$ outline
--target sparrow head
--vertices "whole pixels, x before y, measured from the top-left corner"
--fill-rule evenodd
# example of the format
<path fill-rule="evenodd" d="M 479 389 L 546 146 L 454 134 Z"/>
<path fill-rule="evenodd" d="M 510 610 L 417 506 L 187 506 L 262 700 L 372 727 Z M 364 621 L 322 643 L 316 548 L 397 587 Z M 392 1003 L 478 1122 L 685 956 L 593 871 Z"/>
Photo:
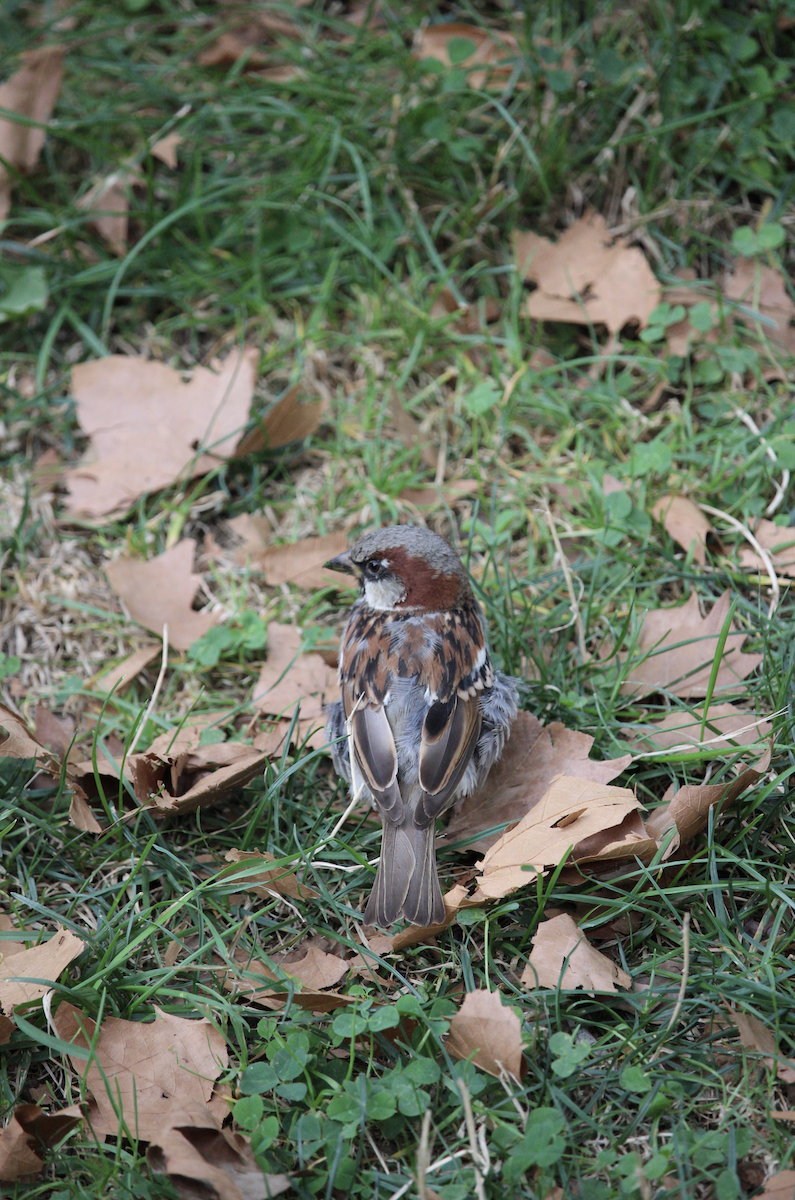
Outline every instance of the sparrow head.
<path fill-rule="evenodd" d="M 450 611 L 473 599 L 468 576 L 457 554 L 442 537 L 423 527 L 407 525 L 387 527 L 365 536 L 350 550 L 325 563 L 328 568 L 354 574 L 359 577 L 363 597 L 368 607 L 382 611 Z"/>

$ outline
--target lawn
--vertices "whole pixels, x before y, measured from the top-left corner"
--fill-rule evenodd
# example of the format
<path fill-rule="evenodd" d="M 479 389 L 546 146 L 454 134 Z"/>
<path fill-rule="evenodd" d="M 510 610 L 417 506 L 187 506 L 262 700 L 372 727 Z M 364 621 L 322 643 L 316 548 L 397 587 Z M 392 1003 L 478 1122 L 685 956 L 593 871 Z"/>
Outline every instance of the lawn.
<path fill-rule="evenodd" d="M 795 1045 L 793 691 L 795 380 L 795 3 L 491 4 L 204 3 L 191 0 L 46 1 L 0 10 L 0 125 L 0 452 L 0 773 L 0 1192 L 14 1198 L 315 1196 L 425 1199 L 794 1196 Z M 321 563 L 373 527 L 424 522 L 458 546 L 486 611 L 495 665 L 521 678 L 521 716 L 502 767 L 437 842 L 449 923 L 433 932 L 363 930 L 361 918 L 378 859 L 379 824 L 335 776 L 319 727 L 334 690 L 336 649 L 352 594 Z M 23 70 L 48 113 L 10 103 L 10 82 Z M 102 427 L 122 428 L 136 411 L 120 459 L 103 458 Z M 48 130 L 28 162 L 8 148 L 45 122 Z M 169 425 L 160 393 L 183 406 Z"/>

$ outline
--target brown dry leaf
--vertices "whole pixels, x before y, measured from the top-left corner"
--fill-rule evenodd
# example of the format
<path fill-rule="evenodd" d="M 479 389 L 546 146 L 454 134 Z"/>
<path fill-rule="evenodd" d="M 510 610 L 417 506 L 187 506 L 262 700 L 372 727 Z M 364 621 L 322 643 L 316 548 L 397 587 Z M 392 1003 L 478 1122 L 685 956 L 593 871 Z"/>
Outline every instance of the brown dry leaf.
<path fill-rule="evenodd" d="M 59 926 L 49 940 L 31 948 L 9 952 L 8 947 L 11 943 L 0 943 L 3 948 L 0 960 L 0 1010 L 10 1016 L 17 1005 L 40 999 L 58 979 L 71 962 L 81 954 L 87 945 L 69 931 Z M 24 982 L 30 980 L 42 980 L 50 982 Z"/>
<path fill-rule="evenodd" d="M 185 539 L 150 561 L 122 557 L 106 565 L 105 572 L 113 590 L 124 603 L 131 618 L 154 633 L 162 635 L 163 625 L 167 623 L 169 645 L 178 650 L 186 650 L 218 622 L 218 614 L 194 611 L 191 604 L 201 583 L 202 576 L 192 572 L 196 542 L 192 539 Z"/>
<path fill-rule="evenodd" d="M 427 927 L 412 925 L 391 936 L 377 932 L 368 938 L 368 943 L 375 952 L 381 955 L 406 949 L 419 944 L 429 943 L 434 944 L 435 937 L 451 925 L 462 908 L 471 907 L 475 904 L 468 900 L 468 888 L 460 884 L 456 884 L 443 896 L 446 912 L 445 919 L 442 923 Z"/>
<path fill-rule="evenodd" d="M 640 632 L 635 653 L 636 660 L 647 654 L 643 661 L 633 662 L 621 690 L 622 694 L 639 697 L 661 689 L 666 689 L 681 698 L 706 697 L 718 638 L 729 611 L 730 594 L 727 590 L 717 600 L 706 618 L 700 617 L 698 596 L 694 591 L 684 605 L 655 610 L 646 614 Z M 744 690 L 742 682 L 762 661 L 762 654 L 741 654 L 741 647 L 749 634 L 736 630 L 733 623 L 727 638 L 713 693 Z M 620 656 L 622 663 L 627 658 L 623 652 Z"/>
<path fill-rule="evenodd" d="M 223 32 L 215 42 L 198 56 L 198 62 L 200 66 L 233 65 L 248 51 L 247 68 L 252 69 L 265 66 L 269 61 L 268 57 L 254 47 L 254 43 L 249 42 L 242 33 Z"/>
<path fill-rule="evenodd" d="M 151 148 L 151 154 L 162 162 L 171 169 L 176 169 L 178 165 L 177 149 L 184 142 L 184 138 L 176 132 L 172 132 L 154 143 Z"/>
<path fill-rule="evenodd" d="M 775 1068 L 777 1077 L 787 1084 L 795 1084 L 795 1063 L 778 1054 L 774 1035 L 761 1020 L 751 1014 L 730 1010 L 730 1015 L 739 1032 L 742 1046 L 763 1056 L 766 1066 L 769 1070 Z"/>
<path fill-rule="evenodd" d="M 265 868 L 255 873 L 248 874 L 243 878 L 235 881 L 243 890 L 250 891 L 264 899 L 268 899 L 275 893 L 295 899 L 317 898 L 318 894 L 311 886 L 299 882 L 295 874 L 286 868 Z M 275 861 L 274 856 L 268 852 L 246 851 L 230 849 L 225 856 L 227 862 L 249 866 L 255 863 L 271 863 Z"/>
<path fill-rule="evenodd" d="M 662 720 L 643 727 L 631 740 L 633 747 L 643 750 L 675 748 L 680 752 L 690 747 L 697 748 L 705 745 L 715 755 L 735 750 L 739 746 L 752 744 L 769 736 L 772 726 L 763 718 L 757 718 L 729 703 L 710 705 L 702 743 L 701 734 L 703 705 L 690 711 L 679 710 L 671 713 Z"/>
<path fill-rule="evenodd" d="M 645 819 L 645 826 L 649 834 L 660 844 L 669 829 L 675 825 L 677 832 L 669 851 L 690 840 L 706 827 L 710 809 L 716 806 L 719 812 L 733 804 L 743 791 L 755 785 L 768 769 L 772 752 L 770 747 L 752 767 L 742 766 L 736 778 L 716 784 L 686 785 L 674 793 L 670 788 L 663 798 L 663 802 Z"/>
<path fill-rule="evenodd" d="M 24 941 L 17 941 L 4 938 L 0 940 L 0 961 L 5 957 L 19 953 L 25 949 Z M 0 933 L 16 932 L 25 933 L 14 922 L 12 918 L 7 914 L 0 910 Z"/>
<path fill-rule="evenodd" d="M 263 572 L 266 584 L 273 587 L 288 582 L 309 590 L 316 590 L 323 587 L 334 587 L 338 590 L 356 585 L 352 577 L 324 569 L 324 564 L 347 549 L 347 536 L 342 532 L 307 538 L 297 542 L 274 546 L 270 544 L 270 527 L 265 518 L 244 514 L 228 522 L 229 528 L 242 540 L 242 544 L 234 549 L 232 556 L 237 563 L 244 565 L 248 562 L 254 570 Z"/>
<path fill-rule="evenodd" d="M 35 1104 L 16 1105 L 11 1121 L 0 1133 L 0 1182 L 13 1182 L 38 1173 L 43 1169 L 44 1163 L 39 1153 L 41 1149 L 54 1147 L 69 1132 L 82 1122 L 83 1116 L 79 1104 L 51 1113 Z"/>
<path fill-rule="evenodd" d="M 766 1190 L 756 1196 L 754 1200 L 792 1200 L 795 1196 L 795 1170 L 786 1170 L 776 1173 L 767 1179 L 764 1186 Z"/>
<path fill-rule="evenodd" d="M 89 223 L 117 256 L 124 257 L 128 247 L 130 193 L 133 186 L 142 181 L 139 171 L 122 169 L 95 183 L 77 202 L 77 206 L 87 213 Z"/>
<path fill-rule="evenodd" d="M 592 946 L 583 932 L 568 914 L 563 913 L 540 923 L 533 939 L 533 949 L 520 981 L 529 988 L 549 988 L 569 991 L 581 988 L 590 992 L 615 992 L 618 987 L 631 988 L 632 979 L 605 955 Z"/>
<path fill-rule="evenodd" d="M 458 1059 L 470 1059 L 478 1068 L 499 1078 L 506 1073 L 519 1081 L 524 1070 L 521 1023 L 515 1012 L 503 1004 L 501 992 L 478 989 L 466 995 L 460 1008 L 451 1021 L 445 1046 L 449 1054 Z"/>
<path fill-rule="evenodd" d="M 507 79 L 524 56 L 517 40 L 512 34 L 461 23 L 448 23 L 422 28 L 415 39 L 413 54 L 418 59 L 433 58 L 448 67 L 455 65 L 457 69 L 467 71 L 468 84 L 475 89 L 481 89 L 491 83 L 498 86 Z M 449 51 L 449 42 L 454 39 L 465 39 L 474 45 L 474 51 L 462 61 L 453 64 Z"/>
<path fill-rule="evenodd" d="M 617 334 L 628 321 L 637 321 L 644 328 L 650 314 L 660 302 L 660 286 L 640 249 L 619 238 L 613 242 L 605 221 L 598 213 L 591 211 L 567 229 L 556 243 L 528 231 L 514 231 L 512 240 L 514 255 L 522 276 L 535 282 L 538 287 L 528 297 L 526 310 L 533 319 L 606 326 L 610 334 Z"/>
<path fill-rule="evenodd" d="M 108 694 L 119 695 L 124 692 L 142 670 L 162 654 L 162 645 L 158 643 L 150 643 L 131 654 L 120 663 L 93 681 L 96 690 Z"/>
<path fill-rule="evenodd" d="M 562 774 L 606 785 L 631 763 L 631 754 L 602 763 L 588 758 L 594 739 L 588 735 L 567 729 L 557 721 L 546 728 L 531 714 L 521 710 L 515 721 L 501 760 L 493 768 L 483 786 L 460 802 L 439 843 L 445 845 L 467 838 L 467 846 L 461 849 L 485 851 L 501 838 L 500 833 L 482 833 L 495 825 L 522 820 L 545 795 L 553 778 Z M 468 839 L 476 834 L 481 834 L 473 843 Z"/>
<path fill-rule="evenodd" d="M 274 716 L 291 715 L 300 700 L 301 704 L 300 714 L 303 719 L 323 723 L 325 706 L 338 696 L 337 672 L 317 652 L 301 653 L 302 638 L 300 630 L 294 626 L 271 622 L 268 627 L 268 655 L 254 690 L 253 703 L 258 712 Z"/>
<path fill-rule="evenodd" d="M 614 832 L 628 814 L 642 807 L 632 790 L 605 785 L 569 776 L 558 776 L 532 810 L 515 826 L 501 835 L 478 865 L 481 873 L 477 881 L 477 890 L 472 898 L 475 902 L 500 898 L 533 881 L 535 874 L 560 863 L 570 849 L 588 840 L 588 859 L 601 857 L 601 850 L 593 845 L 592 838 L 609 832 L 605 843 L 611 847 L 610 856 L 614 856 Z"/>
<path fill-rule="evenodd" d="M 35 759 L 58 774 L 58 765 L 56 757 L 41 742 L 22 719 L 4 705 L 0 704 L 0 730 L 8 734 L 0 744 L 0 758 Z"/>
<path fill-rule="evenodd" d="M 248 1142 L 241 1134 L 222 1128 L 219 1122 L 200 1105 L 186 1105 L 172 1115 L 153 1139 L 147 1151 L 147 1164 L 153 1172 L 168 1175 L 178 1195 L 188 1200 L 260 1200 L 279 1195 L 291 1187 L 289 1176 L 265 1174 L 258 1165 Z"/>
<path fill-rule="evenodd" d="M 253 958 L 244 949 L 237 949 L 234 954 L 235 968 L 234 974 L 225 968 L 223 975 L 223 989 L 238 995 L 245 996 L 246 1000 L 271 1010 L 278 1010 L 284 1007 L 291 995 L 282 982 L 280 987 L 260 986 L 262 982 L 271 985 L 280 983 L 276 974 L 267 963 Z M 328 1012 L 356 1003 L 356 998 L 336 992 L 306 987 L 299 984 L 292 993 L 292 1003 L 313 1012 Z M 282 969 L 288 972 L 288 966 Z"/>
<path fill-rule="evenodd" d="M 294 385 L 277 400 L 254 429 L 244 436 L 237 447 L 236 457 L 244 457 L 250 454 L 275 449 L 294 441 L 302 440 L 312 435 L 320 427 L 327 408 L 325 400 L 317 400 L 301 402 L 302 384 Z"/>
<path fill-rule="evenodd" d="M 761 265 L 756 259 L 742 259 L 735 263 L 732 273 L 724 281 L 723 290 L 724 296 L 769 320 L 759 326 L 763 337 L 795 354 L 795 305 L 789 295 L 784 278 L 777 269 Z M 738 315 L 742 316 L 756 333 L 753 318 L 741 311 Z"/>
<path fill-rule="evenodd" d="M 795 578 L 795 528 L 778 526 L 773 522 L 761 518 L 752 531 L 762 548 L 769 551 L 772 563 L 777 575 Z M 740 564 L 744 569 L 767 574 L 767 568 L 755 550 L 748 545 L 744 545 L 740 552 Z"/>
<path fill-rule="evenodd" d="M 229 354 L 217 372 L 201 366 L 188 375 L 160 362 L 122 355 L 112 355 L 72 367 L 72 387 L 81 428 L 91 439 L 91 445 L 81 464 L 67 472 L 67 509 L 70 514 L 91 518 L 124 514 L 140 495 L 165 488 L 178 480 L 200 476 L 234 454 L 248 417 L 259 360 L 259 350 L 250 347 Z"/>
<path fill-rule="evenodd" d="M 10 209 L 10 197 L 14 181 L 5 164 L 22 173 L 28 173 L 34 169 L 46 138 L 46 128 L 62 84 L 64 47 L 50 46 L 24 52 L 21 56 L 23 66 L 0 87 L 0 108 L 13 112 L 35 124 L 19 123 L 8 117 L 0 117 L 0 222 L 6 217 Z"/>
<path fill-rule="evenodd" d="M 129 756 L 126 761 L 138 801 L 160 814 L 185 813 L 213 804 L 233 790 L 242 787 L 262 771 L 269 757 L 269 753 L 239 742 L 199 743 L 204 724 L 184 727 L 176 736 L 171 731 L 155 739 L 147 751 Z"/>
<path fill-rule="evenodd" d="M 90 1115 L 93 1132 L 100 1137 L 119 1134 L 120 1120 L 117 1111 L 121 1106 L 121 1116 L 131 1136 L 147 1140 L 155 1139 L 162 1130 L 166 1121 L 186 1104 L 195 1103 L 205 1109 L 218 1101 L 212 1101 L 214 1082 L 229 1063 L 225 1038 L 208 1019 L 191 1020 L 168 1014 L 156 1007 L 154 1022 L 135 1022 L 113 1017 L 105 1018 L 96 1037 L 95 1022 L 64 1001 L 58 1009 L 53 1020 L 59 1037 L 84 1049 L 93 1044 L 93 1055 L 90 1062 L 74 1057 L 71 1064 L 92 1092 L 96 1108 Z"/>
<path fill-rule="evenodd" d="M 679 495 L 667 495 L 658 500 L 652 509 L 652 514 L 664 527 L 674 541 L 687 551 L 694 542 L 693 558 L 699 565 L 704 566 L 707 543 L 707 537 L 714 532 L 708 519 L 699 506 L 687 497 Z"/>
<path fill-rule="evenodd" d="M 76 726 L 75 718 L 67 717 L 58 717 L 40 703 L 36 705 L 35 718 L 35 736 L 37 741 L 62 760 L 73 750 L 73 743 Z"/>
<path fill-rule="evenodd" d="M 350 963 L 338 955 L 328 953 L 314 938 L 296 948 L 298 952 L 305 951 L 300 957 L 294 959 L 293 954 L 270 958 L 281 971 L 300 982 L 302 986 L 302 991 L 316 991 L 333 987 L 347 975 L 350 969 Z"/>
<path fill-rule="evenodd" d="M 393 422 L 400 438 L 406 446 L 412 449 L 419 446 L 421 459 L 428 467 L 435 469 L 437 465 L 439 454 L 438 448 L 430 441 L 427 434 L 423 433 L 420 423 L 408 412 L 394 391 L 390 403 Z"/>
<path fill-rule="evenodd" d="M 69 817 L 70 823 L 76 828 L 84 832 L 95 834 L 103 833 L 103 827 L 97 819 L 85 794 L 80 787 L 76 785 L 70 802 Z"/>
<path fill-rule="evenodd" d="M 451 507 L 458 501 L 478 492 L 480 485 L 476 480 L 455 480 L 440 486 L 431 486 L 415 489 L 405 489 L 398 495 L 397 500 L 418 508 L 428 507 L 436 509 L 447 505 Z"/>

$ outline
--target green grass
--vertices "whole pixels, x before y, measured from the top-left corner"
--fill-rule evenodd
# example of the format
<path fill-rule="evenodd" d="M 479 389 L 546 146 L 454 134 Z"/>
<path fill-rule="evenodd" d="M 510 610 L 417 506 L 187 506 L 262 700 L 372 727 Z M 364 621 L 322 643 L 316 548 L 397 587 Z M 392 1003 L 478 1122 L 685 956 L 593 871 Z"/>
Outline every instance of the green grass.
<path fill-rule="evenodd" d="M 477 479 L 478 497 L 432 514 L 434 526 L 459 539 L 487 607 L 496 660 L 528 678 L 522 704 L 540 717 L 593 735 L 597 757 L 625 752 L 624 733 L 668 710 L 671 698 L 623 698 L 615 657 L 578 662 L 569 598 L 539 502 L 548 485 L 570 481 L 583 491 L 574 510 L 555 506 L 559 530 L 575 537 L 572 559 L 588 647 L 630 645 L 644 612 L 697 593 L 708 603 L 728 587 L 739 598 L 735 620 L 765 659 L 749 688 L 760 711 L 782 711 L 771 773 L 662 869 L 631 866 L 605 879 L 560 874 L 456 923 L 437 942 L 383 960 L 380 985 L 352 976 L 357 1014 L 309 1015 L 292 1004 L 273 1015 L 223 991 L 216 968 L 238 948 L 258 956 L 310 933 L 351 947 L 379 838 L 372 818 L 354 818 L 326 845 L 345 795 L 323 754 L 289 755 L 219 806 L 165 823 L 144 812 L 94 838 L 68 824 L 69 796 L 15 762 L 0 761 L 1 907 L 35 928 L 71 927 L 89 947 L 56 992 L 89 1013 L 148 1019 L 153 1007 L 214 1020 L 229 1043 L 229 1084 L 240 1099 L 234 1115 L 268 1170 L 293 1172 L 298 1196 L 411 1196 L 424 1110 L 432 1112 L 431 1187 L 446 1200 L 465 1200 L 476 1191 L 458 1079 L 465 1078 L 491 1159 L 484 1195 L 603 1197 L 751 1197 L 772 1165 L 792 1166 L 791 1135 L 770 1109 L 792 1107 L 786 1091 L 725 1025 L 727 1004 L 759 1017 L 795 1057 L 791 806 L 794 602 L 787 590 L 772 621 L 757 580 L 738 571 L 733 531 L 703 571 L 647 515 L 665 491 L 681 489 L 747 523 L 764 514 L 781 471 L 735 412 L 748 410 L 767 439 L 792 439 L 790 384 L 766 380 L 770 351 L 735 325 L 705 371 L 627 335 L 599 379 L 581 380 L 596 356 L 584 333 L 528 320 L 508 241 L 517 224 L 553 236 L 587 203 L 619 225 L 625 197 L 665 282 L 683 265 L 715 280 L 731 257 L 732 232 L 762 215 L 786 229 L 786 243 L 759 258 L 792 276 L 794 133 L 789 102 L 795 57 L 791 6 L 535 4 L 512 26 L 527 53 L 501 92 L 475 92 L 460 69 L 427 74 L 409 52 L 426 7 L 385 6 L 386 28 L 340 45 L 341 16 L 317 3 L 287 12 L 304 34 L 272 54 L 304 70 L 288 87 L 239 70 L 196 66 L 226 8 L 175 3 L 73 4 L 74 29 L 59 34 L 55 9 L 38 5 L 45 28 L 34 30 L 16 4 L 0 14 L 4 79 L 28 45 L 67 38 L 66 82 L 38 170 L 20 182 L 0 243 L 0 267 L 43 267 L 50 296 L 43 311 L 0 327 L 0 415 L 4 423 L 0 608 L 3 687 L 30 714 L 38 700 L 87 722 L 98 715 L 90 675 L 137 644 L 100 571 L 118 548 L 152 557 L 175 531 L 202 539 L 233 515 L 270 508 L 285 540 L 338 529 L 356 531 L 410 517 L 400 492 L 432 481 L 433 471 L 394 432 L 389 401 L 395 391 L 436 441 L 446 427 L 448 477 Z M 106 352 L 154 354 L 185 368 L 245 339 L 263 350 L 256 411 L 296 379 L 316 377 L 331 397 L 330 418 L 310 443 L 228 464 L 190 486 L 144 497 L 126 518 L 96 529 L 52 523 L 49 503 L 26 491 L 33 461 L 48 447 L 73 462 L 84 446 L 69 394 L 69 365 Z M 565 907 L 592 933 L 613 921 L 608 951 L 634 977 L 638 990 L 615 997 L 527 990 L 518 983 L 541 915 Z M 175 1194 L 130 1142 L 102 1145 L 74 1136 L 49 1157 L 41 1180 L 7 1190 L 16 1197 L 166 1197 Z M 523 1019 L 527 1072 L 519 1087 L 449 1060 L 441 1038 L 464 990 L 498 986 Z M 250 696 L 260 657 L 241 640 L 215 665 L 176 655 L 137 749 L 193 711 L 233 710 Z M 205 582 L 232 615 L 295 621 L 312 638 L 337 635 L 344 614 L 337 593 L 270 590 L 253 574 L 215 566 Z M 35 1006 L 5 1048 L 0 1066 L 0 1116 L 47 1085 L 60 1106 L 77 1098 L 80 1086 Z M 256 900 L 201 861 L 232 848 L 267 849 L 319 891 L 317 901 Z M 138 164 L 129 254 L 115 259 L 76 204 L 95 179 Z M 620 780 L 653 806 L 671 783 L 702 781 L 707 764 L 663 755 L 635 763 Z M 128 746 L 151 693 L 156 668 L 98 716 L 97 760 L 112 735 Z M 500 320 L 471 334 L 430 315 L 433 296 L 446 284 L 470 301 L 499 299 Z M 523 371 L 508 400 L 475 417 L 466 398 L 487 378 L 505 384 L 543 344 L 556 365 Z M 150 158 L 146 146 L 170 128 L 183 135 L 177 172 Z M 462 3 L 436 16 L 501 25 L 501 9 Z M 605 471 L 626 481 L 633 504 L 616 509 L 600 487 Z M 684 915 L 691 917 L 687 988 L 671 1029 L 680 985 Z M 657 381 L 668 383 L 667 401 L 646 417 L 640 408 Z M 271 1062 L 280 1083 L 259 1093 L 254 1063 Z M 468 858 L 447 851 L 440 862 L 447 881 Z M 164 957 L 173 937 L 184 945 L 173 966 Z M 60 233 L 30 249 L 28 241 L 56 227 Z M 621 121 L 644 90 L 639 116 Z M 777 516 L 795 516 L 790 493 Z"/>

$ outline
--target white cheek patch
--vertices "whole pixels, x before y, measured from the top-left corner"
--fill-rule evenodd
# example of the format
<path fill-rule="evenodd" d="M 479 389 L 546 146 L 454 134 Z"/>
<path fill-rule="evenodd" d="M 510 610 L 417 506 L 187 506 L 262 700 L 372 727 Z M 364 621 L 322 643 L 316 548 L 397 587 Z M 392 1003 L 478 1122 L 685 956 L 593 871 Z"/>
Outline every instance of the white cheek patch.
<path fill-rule="evenodd" d="M 405 596 L 405 590 L 399 580 L 393 576 L 388 576 L 380 580 L 364 580 L 364 594 L 367 605 L 373 609 L 381 611 L 389 611 L 394 609 Z"/>

